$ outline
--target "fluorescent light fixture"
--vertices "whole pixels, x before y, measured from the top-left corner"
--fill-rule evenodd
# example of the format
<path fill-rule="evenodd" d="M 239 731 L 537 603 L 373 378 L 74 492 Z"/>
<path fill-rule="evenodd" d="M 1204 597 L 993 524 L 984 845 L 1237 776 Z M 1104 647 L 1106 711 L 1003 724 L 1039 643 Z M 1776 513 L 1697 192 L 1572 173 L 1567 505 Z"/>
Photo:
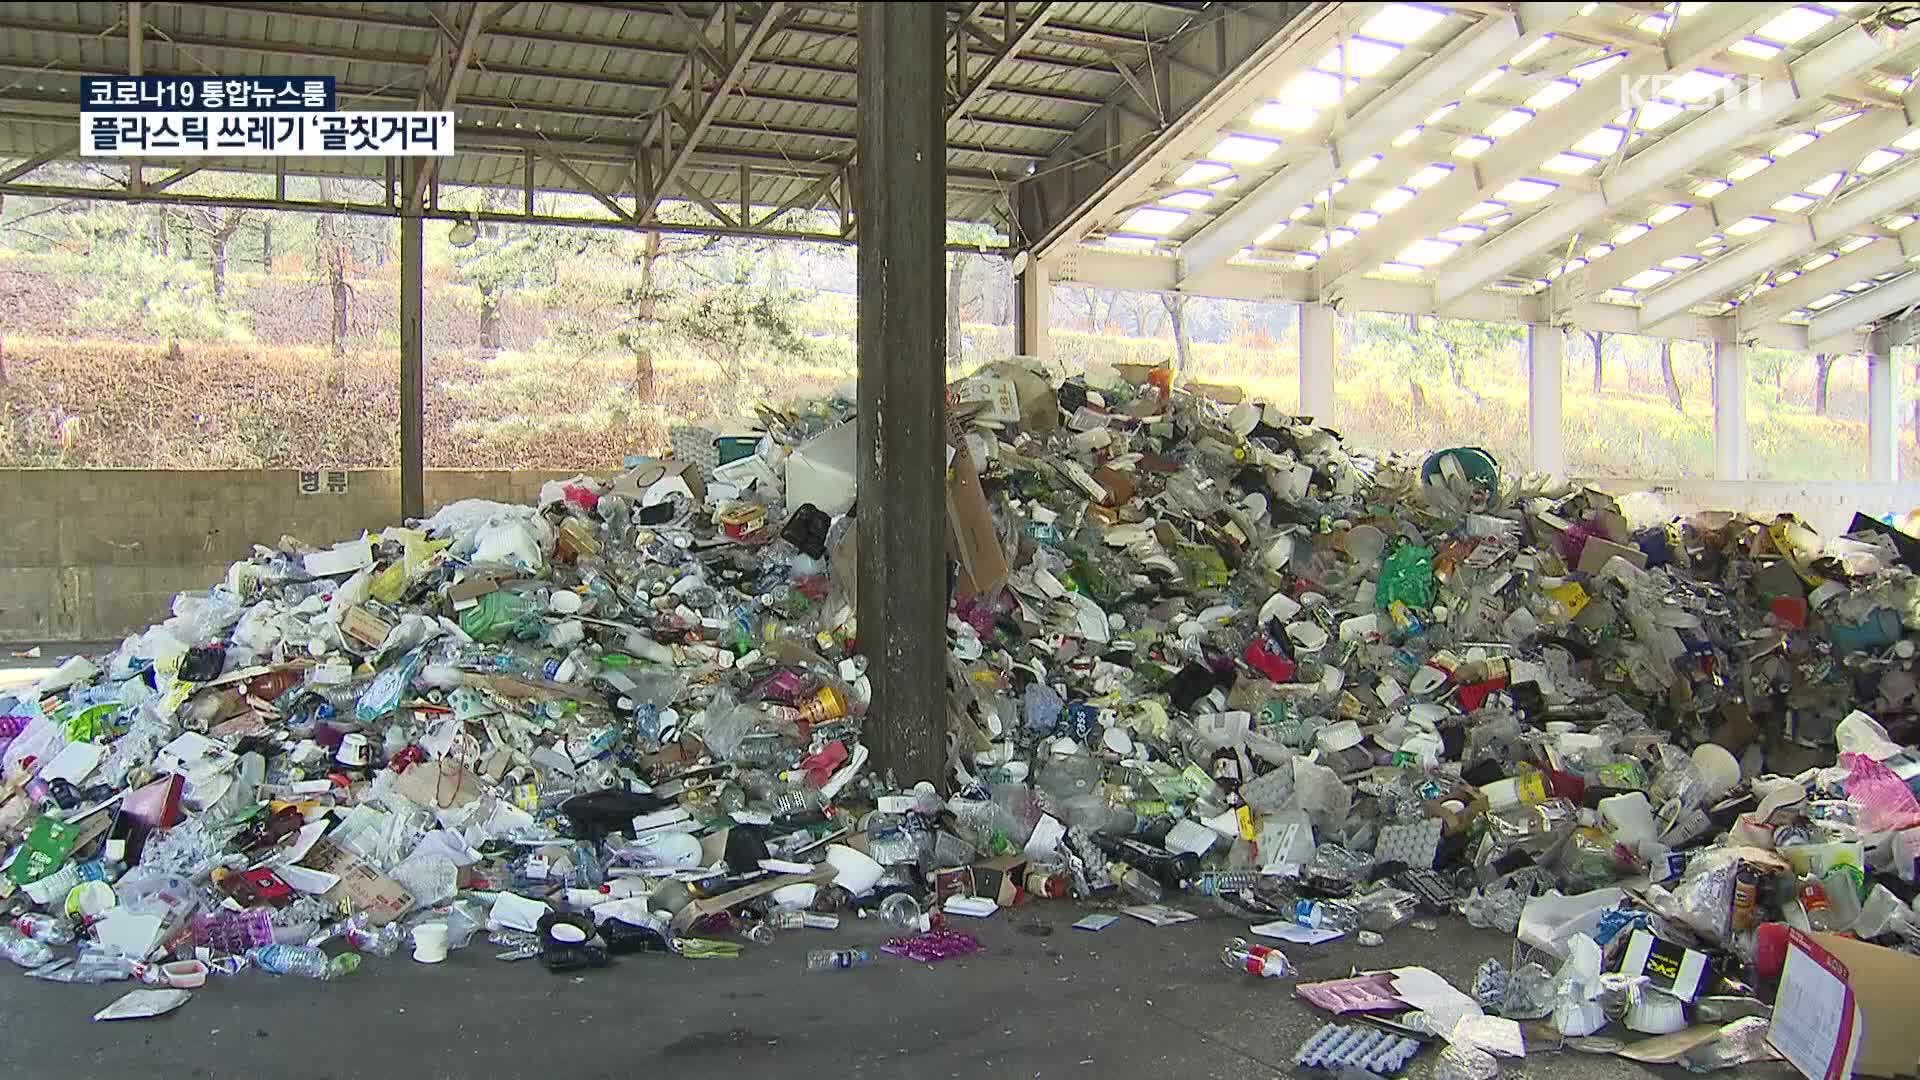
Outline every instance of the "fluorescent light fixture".
<path fill-rule="evenodd" d="M 1730 81 L 1727 76 L 1703 69 L 1695 69 L 1663 86 L 1665 96 L 1685 102 L 1697 102 L 1706 100 L 1722 90 Z"/>
<path fill-rule="evenodd" d="M 1703 184 L 1693 190 L 1692 194 L 1701 198 L 1710 199 L 1730 189 L 1732 185 L 1722 180 L 1713 180 Z"/>
<path fill-rule="evenodd" d="M 1832 193 L 1838 186 L 1842 179 L 1842 173 L 1835 172 L 1826 175 L 1808 185 L 1805 190 L 1817 196 L 1824 197 Z"/>
<path fill-rule="evenodd" d="M 1424 126 L 1416 126 L 1406 130 L 1394 138 L 1391 145 L 1396 148 L 1403 148 L 1416 140 L 1424 130 Z"/>
<path fill-rule="evenodd" d="M 1903 214 L 1890 219 L 1886 223 L 1887 228 L 1894 231 L 1904 230 L 1916 221 L 1915 215 Z"/>
<path fill-rule="evenodd" d="M 1425 239 L 1410 245 L 1398 254 L 1396 259 L 1401 262 L 1424 267 L 1443 261 L 1458 251 L 1459 245 L 1434 239 Z"/>
<path fill-rule="evenodd" d="M 1810 7 L 1800 6 L 1781 13 L 1760 26 L 1755 32 L 1755 36 L 1767 41 L 1789 44 L 1795 43 L 1831 21 L 1831 15 Z"/>
<path fill-rule="evenodd" d="M 1656 226 L 1662 225 L 1686 212 L 1690 207 L 1685 204 L 1668 204 L 1650 214 L 1648 220 L 1649 224 Z"/>
<path fill-rule="evenodd" d="M 1920 148 L 1920 128 L 1910 132 L 1893 142 L 1892 146 L 1905 151 L 1912 151 Z"/>
<path fill-rule="evenodd" d="M 1466 97 L 1473 98 L 1478 96 L 1494 84 L 1508 69 L 1504 66 L 1500 66 L 1486 73 L 1471 86 L 1466 92 Z"/>
<path fill-rule="evenodd" d="M 1316 193 L 1313 199 L 1314 203 L 1324 203 L 1333 195 L 1337 194 L 1347 186 L 1347 180 L 1341 179 L 1334 182 Z"/>
<path fill-rule="evenodd" d="M 1717 257 L 1729 249 L 1724 245 L 1718 245 L 1704 249 L 1701 254 L 1707 258 Z"/>
<path fill-rule="evenodd" d="M 1386 214 L 1391 213 L 1403 207 L 1415 197 L 1416 191 L 1406 187 L 1396 187 L 1385 192 L 1371 204 L 1371 209 L 1380 214 Z"/>
<path fill-rule="evenodd" d="M 1749 158 L 1738 165 L 1729 172 L 1729 179 L 1737 183 L 1745 180 L 1757 174 L 1773 164 L 1773 160 L 1766 158 Z"/>
<path fill-rule="evenodd" d="M 1487 231 L 1482 227 L 1470 225 L 1455 225 L 1437 234 L 1440 239 L 1459 244 L 1469 243 L 1480 238 Z"/>
<path fill-rule="evenodd" d="M 1669 15 L 1662 13 L 1654 13 L 1641 18 L 1637 24 L 1639 28 L 1654 34 L 1664 34 L 1672 23 L 1672 19 Z"/>
<path fill-rule="evenodd" d="M 1600 164 L 1600 158 L 1571 152 L 1562 152 L 1544 162 L 1541 167 L 1543 171 L 1565 175 L 1582 175 L 1592 170 Z"/>
<path fill-rule="evenodd" d="M 1289 213 L 1289 221 L 1298 221 L 1308 216 L 1312 210 L 1312 204 L 1304 204 L 1297 207 Z"/>
<path fill-rule="evenodd" d="M 1206 183 L 1227 175 L 1232 171 L 1230 167 L 1221 163 L 1201 160 L 1192 164 L 1176 179 L 1176 183 L 1183 185 Z"/>
<path fill-rule="evenodd" d="M 1602 243 L 1591 246 L 1582 253 L 1584 257 L 1590 260 L 1601 258 L 1615 250 L 1612 245 Z"/>
<path fill-rule="evenodd" d="M 1423 121 L 1425 125 L 1435 124 L 1449 115 L 1458 108 L 1460 103 L 1456 101 L 1444 105 L 1427 115 Z"/>
<path fill-rule="evenodd" d="M 1402 51 L 1401 46 L 1361 37 L 1354 37 L 1328 51 L 1317 66 L 1323 71 L 1341 72 L 1344 58 L 1344 72 L 1351 76 L 1367 77 L 1377 74 L 1392 64 Z"/>
<path fill-rule="evenodd" d="M 1179 227 L 1190 215 L 1183 211 L 1154 208 L 1149 207 L 1137 210 L 1122 223 L 1121 229 L 1127 232 L 1155 235 L 1164 235 Z"/>
<path fill-rule="evenodd" d="M 1509 184 L 1495 193 L 1495 198 L 1509 203 L 1531 203 L 1546 197 L 1559 187 L 1551 182 L 1534 179 L 1520 179 Z"/>
<path fill-rule="evenodd" d="M 1553 40 L 1554 34 L 1544 34 L 1509 58 L 1509 64 L 1520 64 L 1542 49 Z"/>
<path fill-rule="evenodd" d="M 1646 289 L 1658 284 L 1673 276 L 1669 271 L 1656 268 L 1648 268 L 1626 279 L 1621 283 L 1626 288 L 1637 291 Z"/>
<path fill-rule="evenodd" d="M 1602 299 L 1610 302 L 1623 304 L 1630 303 L 1635 299 L 1635 294 L 1630 290 L 1617 287 L 1608 290 L 1602 295 Z"/>
<path fill-rule="evenodd" d="M 1822 121 L 1815 125 L 1816 132 L 1829 133 L 1836 131 L 1864 115 L 1864 111 L 1855 111 L 1836 117 Z"/>
<path fill-rule="evenodd" d="M 1308 106 L 1280 101 L 1271 101 L 1257 109 L 1249 119 L 1253 126 L 1289 132 L 1304 132 L 1311 129 L 1319 120 L 1319 110 Z"/>
<path fill-rule="evenodd" d="M 1361 26 L 1360 33 L 1370 37 L 1403 44 L 1413 44 L 1441 23 L 1448 13 L 1422 4 L 1388 4 Z"/>
<path fill-rule="evenodd" d="M 1347 225 L 1356 230 L 1364 230 L 1380 222 L 1382 216 L 1378 213 L 1371 211 L 1360 211 L 1355 213 L 1348 218 Z"/>
<path fill-rule="evenodd" d="M 1489 227 L 1495 227 L 1503 225 L 1512 219 L 1513 215 L 1511 212 L 1502 212 L 1486 219 L 1486 225 Z"/>
<path fill-rule="evenodd" d="M 1838 250 L 1842 253 L 1851 254 L 1872 243 L 1875 238 L 1868 236 L 1855 236 L 1839 246 Z"/>
<path fill-rule="evenodd" d="M 1831 252 L 1826 252 L 1801 265 L 1800 269 L 1804 272 L 1810 272 L 1835 261 L 1838 257 Z"/>
<path fill-rule="evenodd" d="M 1731 54 L 1759 60 L 1771 60 L 1783 51 L 1781 47 L 1751 38 L 1745 38 L 1731 45 L 1727 51 Z"/>
<path fill-rule="evenodd" d="M 1525 109 L 1512 109 L 1496 118 L 1485 127 L 1485 133 L 1496 138 L 1505 137 L 1514 133 L 1533 119 L 1535 114 Z"/>
<path fill-rule="evenodd" d="M 1156 246 L 1157 241 L 1154 237 L 1116 234 L 1108 234 L 1105 239 L 1106 246 L 1128 248 L 1150 248 Z"/>
<path fill-rule="evenodd" d="M 1349 174 L 1351 179 L 1359 179 L 1368 175 L 1376 169 L 1383 159 L 1381 155 L 1376 154 L 1357 163 Z"/>
<path fill-rule="evenodd" d="M 1618 119 L 1617 123 L 1626 124 L 1631 120 L 1637 130 L 1646 131 L 1658 130 L 1685 111 L 1682 106 L 1656 100 L 1646 102 L 1641 105 L 1636 115 L 1631 110 Z"/>
<path fill-rule="evenodd" d="M 1569 71 L 1569 75 L 1579 82 L 1584 83 L 1604 73 L 1626 59 L 1627 54 L 1623 52 L 1615 52 L 1575 66 Z"/>
<path fill-rule="evenodd" d="M 1471 221 L 1503 212 L 1508 208 L 1502 203 L 1490 201 L 1482 201 L 1469 208 L 1464 212 L 1460 214 L 1457 220 L 1464 221 Z"/>
<path fill-rule="evenodd" d="M 1771 209 L 1784 212 L 1797 213 L 1815 204 L 1817 200 L 1809 196 L 1798 194 L 1794 194 L 1782 198 L 1771 205 Z"/>
<path fill-rule="evenodd" d="M 1619 230 L 1609 239 L 1616 247 L 1624 245 L 1650 232 L 1651 228 L 1643 223 L 1634 223 Z"/>
<path fill-rule="evenodd" d="M 1800 276 L 1800 271 L 1786 271 L 1775 278 L 1774 284 L 1784 284 L 1796 279 Z"/>
<path fill-rule="evenodd" d="M 1236 164 L 1259 164 L 1279 149 L 1280 143 L 1274 140 L 1242 135 L 1229 135 L 1209 151 L 1206 157 Z"/>
<path fill-rule="evenodd" d="M 1282 223 L 1271 226 L 1259 234 L 1253 242 L 1256 247 L 1266 245 L 1286 229 L 1286 224 Z"/>
<path fill-rule="evenodd" d="M 1206 185 L 1209 189 L 1217 192 L 1226 190 L 1232 187 L 1240 179 L 1235 175 L 1229 175 Z"/>
<path fill-rule="evenodd" d="M 1417 190 L 1424 190 L 1438 183 L 1453 172 L 1452 167 L 1439 164 L 1430 164 L 1412 175 L 1408 181 L 1408 185 Z"/>
<path fill-rule="evenodd" d="M 1214 198 L 1213 194 L 1207 191 L 1185 190 L 1170 195 L 1160 200 L 1161 205 L 1182 209 L 1191 210 L 1202 208 Z"/>
<path fill-rule="evenodd" d="M 1624 139 L 1625 133 L 1622 128 L 1608 126 L 1599 128 L 1583 137 L 1572 145 L 1572 150 L 1605 158 L 1617 151 Z"/>
<path fill-rule="evenodd" d="M 1847 298 L 1848 294 L 1843 291 L 1830 293 L 1811 302 L 1807 306 L 1808 310 L 1820 310 L 1833 305 Z"/>
<path fill-rule="evenodd" d="M 1534 110 L 1544 110 L 1564 100 L 1578 89 L 1579 84 L 1568 79 L 1558 79 L 1546 84 L 1526 99 L 1525 104 Z"/>
<path fill-rule="evenodd" d="M 1284 86 L 1276 96 L 1280 102 L 1319 109 L 1335 105 L 1344 95 L 1342 81 L 1338 75 L 1316 70 L 1307 70 L 1297 75 Z M 1346 82 L 1346 91 L 1358 86 L 1357 80 L 1349 78 Z"/>
<path fill-rule="evenodd" d="M 1493 140 L 1482 136 L 1472 136 L 1461 140 L 1452 150 L 1453 156 L 1469 159 L 1477 158 L 1493 145 Z"/>
<path fill-rule="evenodd" d="M 1308 270 L 1314 267 L 1318 261 L 1318 256 L 1308 252 L 1299 252 L 1294 256 L 1292 268 L 1296 270 Z"/>
<path fill-rule="evenodd" d="M 1801 132 L 1793 135 L 1775 146 L 1769 151 L 1769 155 L 1777 160 L 1788 156 L 1810 145 L 1815 141 L 1816 137 L 1808 132 Z"/>
<path fill-rule="evenodd" d="M 1660 265 L 1668 270 L 1682 271 L 1693 267 L 1703 262 L 1702 258 L 1690 255 L 1680 255 L 1662 261 Z"/>
<path fill-rule="evenodd" d="M 1869 153 L 1859 164 L 1855 171 L 1862 174 L 1872 174 L 1900 159 L 1902 155 L 1896 151 L 1883 148 Z"/>
<path fill-rule="evenodd" d="M 1380 265 L 1380 272 L 1392 276 L 1417 277 L 1423 272 L 1422 268 L 1405 263 L 1393 261 L 1388 261 Z"/>
<path fill-rule="evenodd" d="M 1756 216 L 1749 216 L 1728 226 L 1725 231 L 1728 236 L 1746 236 L 1759 232 L 1774 223 L 1772 219 Z"/>

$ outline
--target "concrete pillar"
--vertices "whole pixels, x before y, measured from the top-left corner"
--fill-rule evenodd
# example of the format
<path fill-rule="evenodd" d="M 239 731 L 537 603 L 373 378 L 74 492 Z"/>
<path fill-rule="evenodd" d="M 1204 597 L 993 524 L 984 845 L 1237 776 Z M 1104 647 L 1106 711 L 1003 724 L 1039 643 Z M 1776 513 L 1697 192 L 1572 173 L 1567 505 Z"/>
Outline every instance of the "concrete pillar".
<path fill-rule="evenodd" d="M 1549 324 L 1537 323 L 1528 325 L 1529 397 L 1529 467 L 1532 471 L 1553 475 L 1564 475 L 1566 468 L 1562 420 L 1564 332 Z"/>
<path fill-rule="evenodd" d="M 1334 403 L 1334 373 L 1333 369 L 1335 314 L 1331 307 L 1317 303 L 1301 303 L 1299 307 L 1300 412 L 1322 424 L 1332 424 Z"/>
<path fill-rule="evenodd" d="M 864 4 L 859 9 L 857 153 L 862 172 L 858 196 L 858 414 L 860 423 L 858 617 L 860 647 L 868 659 L 873 696 L 864 732 L 876 772 L 908 785 L 923 779 L 945 784 L 947 561 L 942 523 L 946 518 L 945 347 L 945 10 L 941 4 Z"/>
<path fill-rule="evenodd" d="M 1049 272 L 1036 261 L 1029 259 L 1024 268 L 1016 277 L 1015 301 L 1016 351 L 1022 355 L 1039 358 L 1049 356 L 1049 340 L 1051 285 Z"/>
<path fill-rule="evenodd" d="M 1745 346 L 1739 342 L 1717 340 L 1713 343 L 1715 476 L 1718 480 L 1747 480 L 1749 455 L 1747 413 L 1747 359 Z"/>
<path fill-rule="evenodd" d="M 1887 334 L 1884 330 L 1874 333 L 1867 358 L 1869 382 L 1868 420 L 1869 480 L 1878 483 L 1891 483 L 1899 481 L 1899 422 L 1897 414 L 1898 376 Z"/>
<path fill-rule="evenodd" d="M 400 315 L 400 370 L 399 374 L 401 507 L 403 517 L 414 518 L 425 516 L 423 433 L 424 392 L 423 267 L 423 221 L 417 205 L 406 200 L 400 222 L 399 293 Z M 411 157 L 403 159 L 404 191 L 412 191 L 414 179 L 426 159 Z"/>

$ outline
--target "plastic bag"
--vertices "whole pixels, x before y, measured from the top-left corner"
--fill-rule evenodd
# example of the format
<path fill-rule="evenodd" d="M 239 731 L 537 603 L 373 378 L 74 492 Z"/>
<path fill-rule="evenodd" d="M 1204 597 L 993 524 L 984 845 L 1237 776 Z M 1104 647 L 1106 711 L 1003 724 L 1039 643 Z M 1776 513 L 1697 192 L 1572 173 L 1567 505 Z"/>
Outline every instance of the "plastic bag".
<path fill-rule="evenodd" d="M 498 590 L 486 594 L 460 614 L 459 623 L 461 630 L 476 642 L 498 644 L 513 638 L 531 637 L 541 628 L 540 606 L 532 595 L 503 590 Z"/>
<path fill-rule="evenodd" d="M 172 604 L 173 617 L 162 624 L 168 631 L 188 644 L 205 644 L 225 640 L 225 630 L 238 622 L 245 610 L 241 604 L 222 590 L 207 592 L 184 592 L 176 595 Z"/>
<path fill-rule="evenodd" d="M 716 759 L 725 760 L 731 758 L 742 742 L 751 731 L 759 714 L 757 709 L 737 702 L 729 689 L 721 688 L 706 708 L 702 739 Z"/>
<path fill-rule="evenodd" d="M 1410 608 L 1428 608 L 1433 603 L 1433 548 L 1407 544 L 1388 554 L 1383 561 L 1375 595 L 1375 604 L 1378 610 L 1387 612 L 1395 602 Z"/>

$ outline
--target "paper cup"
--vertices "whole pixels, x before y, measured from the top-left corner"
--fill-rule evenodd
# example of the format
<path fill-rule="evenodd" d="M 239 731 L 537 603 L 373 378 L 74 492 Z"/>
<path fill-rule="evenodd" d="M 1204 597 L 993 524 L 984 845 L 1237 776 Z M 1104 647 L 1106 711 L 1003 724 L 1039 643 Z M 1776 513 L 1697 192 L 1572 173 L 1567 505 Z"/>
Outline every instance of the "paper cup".
<path fill-rule="evenodd" d="M 826 862 L 838 872 L 834 883 L 846 889 L 856 897 L 869 893 L 882 876 L 884 870 L 880 864 L 866 855 L 850 847 L 836 844 L 828 847 L 826 853 Z"/>
<path fill-rule="evenodd" d="M 448 937 L 449 929 L 446 923 L 425 923 L 415 927 L 412 932 L 414 943 L 413 958 L 419 962 L 431 964 L 444 961 L 448 954 Z"/>
<path fill-rule="evenodd" d="M 1713 743 L 1702 743 L 1692 751 L 1692 761 L 1708 785 L 1706 800 L 1711 802 L 1720 798 L 1740 781 L 1741 771 L 1738 760 L 1725 748 Z"/>

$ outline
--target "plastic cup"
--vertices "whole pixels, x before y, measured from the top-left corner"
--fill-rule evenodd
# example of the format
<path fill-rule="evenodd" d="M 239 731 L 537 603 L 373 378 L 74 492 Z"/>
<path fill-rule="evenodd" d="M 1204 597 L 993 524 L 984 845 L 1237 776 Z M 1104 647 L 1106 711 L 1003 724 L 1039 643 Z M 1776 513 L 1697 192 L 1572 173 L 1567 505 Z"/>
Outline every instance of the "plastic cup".
<path fill-rule="evenodd" d="M 432 964 L 444 961 L 448 954 L 448 937 L 449 929 L 446 923 L 423 923 L 412 930 L 414 945 L 413 958 L 418 962 Z"/>
<path fill-rule="evenodd" d="M 1692 751 L 1692 761 L 1707 784 L 1707 789 L 1704 801 L 1710 803 L 1718 799 L 1740 782 L 1741 774 L 1739 761 L 1726 749 L 1714 743 L 1702 743 Z"/>
<path fill-rule="evenodd" d="M 884 872 L 880 864 L 866 855 L 850 847 L 836 844 L 829 846 L 826 852 L 826 860 L 838 873 L 834 883 L 855 896 L 865 895 L 871 891 Z"/>

